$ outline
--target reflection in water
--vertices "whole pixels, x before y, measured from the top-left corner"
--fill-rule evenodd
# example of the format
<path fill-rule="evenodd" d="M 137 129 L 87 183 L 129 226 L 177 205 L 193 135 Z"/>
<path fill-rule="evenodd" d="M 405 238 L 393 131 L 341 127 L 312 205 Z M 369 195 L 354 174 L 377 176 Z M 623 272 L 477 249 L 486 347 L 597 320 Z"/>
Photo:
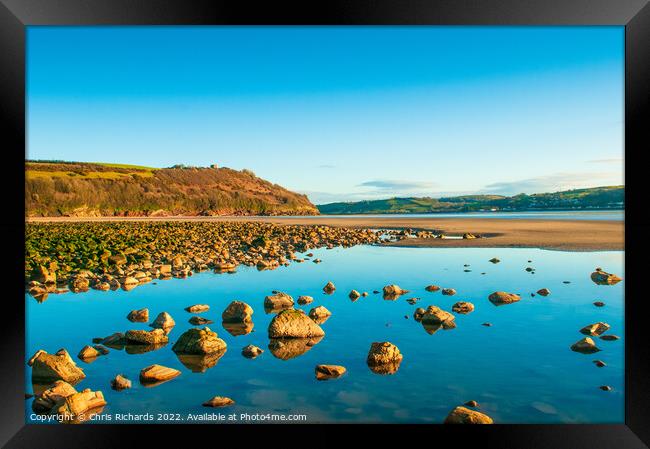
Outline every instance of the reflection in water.
<path fill-rule="evenodd" d="M 226 352 L 226 348 L 224 350 L 209 354 L 200 355 L 188 354 L 176 354 L 180 362 L 194 373 L 202 373 L 215 366 Z"/>
<path fill-rule="evenodd" d="M 317 337 L 313 338 L 275 338 L 270 340 L 268 347 L 272 354 L 277 358 L 283 360 L 288 360 L 299 356 L 305 353 L 321 341 L 323 337 Z"/>
<path fill-rule="evenodd" d="M 368 365 L 369 368 L 373 373 L 381 375 L 391 375 L 397 372 L 402 361 L 401 359 L 398 361 L 384 364 L 376 365 Z"/>
<path fill-rule="evenodd" d="M 252 332 L 254 326 L 254 322 L 232 323 L 222 322 L 223 327 L 230 335 L 235 336 L 239 336 L 246 335 Z"/>
<path fill-rule="evenodd" d="M 456 328 L 456 325 L 454 321 L 446 321 L 441 324 L 437 323 L 436 324 L 432 323 L 422 323 L 423 327 L 427 334 L 432 335 L 441 329 L 448 330 Z"/>
<path fill-rule="evenodd" d="M 136 344 L 129 344 L 124 346 L 125 352 L 128 354 L 143 354 L 149 352 L 158 350 L 166 346 L 168 343 L 161 343 L 159 344 L 152 344 L 148 345 Z"/>

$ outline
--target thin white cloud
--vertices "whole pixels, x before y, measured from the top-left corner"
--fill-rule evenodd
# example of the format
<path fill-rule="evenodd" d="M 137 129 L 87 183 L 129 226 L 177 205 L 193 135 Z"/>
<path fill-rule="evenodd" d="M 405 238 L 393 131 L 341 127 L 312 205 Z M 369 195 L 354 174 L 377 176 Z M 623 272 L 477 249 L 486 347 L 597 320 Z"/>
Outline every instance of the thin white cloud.
<path fill-rule="evenodd" d="M 528 194 L 537 193 L 553 192 L 581 188 L 593 187 L 605 185 L 615 185 L 622 184 L 622 172 L 583 173 L 559 173 L 509 182 L 499 182 L 486 185 L 479 193 L 505 195 L 509 196 L 524 193 Z"/>
<path fill-rule="evenodd" d="M 588 160 L 587 163 L 606 164 L 619 164 L 623 162 L 623 158 L 618 157 L 620 158 L 612 158 L 598 159 Z"/>
<path fill-rule="evenodd" d="M 366 181 L 358 185 L 358 187 L 371 187 L 383 190 L 415 190 L 430 189 L 435 187 L 436 183 L 416 181 L 392 180 L 376 180 Z"/>

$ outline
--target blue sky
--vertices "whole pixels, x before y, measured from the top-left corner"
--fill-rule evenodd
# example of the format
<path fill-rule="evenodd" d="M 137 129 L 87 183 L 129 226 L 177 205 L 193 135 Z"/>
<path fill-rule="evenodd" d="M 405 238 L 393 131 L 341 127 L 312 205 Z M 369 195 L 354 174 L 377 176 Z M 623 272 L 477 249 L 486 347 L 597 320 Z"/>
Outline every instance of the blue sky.
<path fill-rule="evenodd" d="M 406 196 L 434 196 L 470 193 L 516 194 L 623 183 L 624 27 L 29 27 L 27 37 L 28 158 L 115 162 L 164 167 L 179 163 L 204 166 L 214 163 L 237 169 L 249 168 L 263 178 L 308 195 L 314 203 Z"/>

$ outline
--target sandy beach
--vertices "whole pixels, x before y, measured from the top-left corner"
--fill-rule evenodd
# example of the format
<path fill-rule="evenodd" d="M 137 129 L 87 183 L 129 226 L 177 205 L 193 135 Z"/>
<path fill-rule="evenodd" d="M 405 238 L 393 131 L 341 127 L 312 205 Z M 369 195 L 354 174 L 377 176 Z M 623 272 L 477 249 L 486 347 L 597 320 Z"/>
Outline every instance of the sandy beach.
<path fill-rule="evenodd" d="M 253 216 L 245 217 L 223 216 L 221 217 L 37 217 L 28 218 L 27 222 L 70 222 L 87 221 L 92 222 L 119 221 L 257 221 L 284 224 L 296 224 L 305 225 L 314 224 L 343 227 L 430 230 L 442 231 L 445 235 L 454 236 L 461 235 L 466 232 L 484 236 L 484 238 L 464 240 L 454 239 L 408 239 L 389 244 L 395 246 L 424 247 L 533 247 L 549 249 L 575 251 L 624 250 L 624 221 L 612 221 L 517 219 L 408 217 L 346 217 L 305 217 L 299 216 L 291 217 Z"/>

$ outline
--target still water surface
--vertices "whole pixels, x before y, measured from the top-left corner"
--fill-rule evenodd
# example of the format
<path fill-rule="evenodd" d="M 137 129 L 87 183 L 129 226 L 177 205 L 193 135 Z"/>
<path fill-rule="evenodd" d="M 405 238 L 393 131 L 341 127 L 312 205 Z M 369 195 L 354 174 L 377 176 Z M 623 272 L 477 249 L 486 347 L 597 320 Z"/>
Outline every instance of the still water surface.
<path fill-rule="evenodd" d="M 257 413 L 306 414 L 308 422 L 388 422 L 441 423 L 452 408 L 474 399 L 498 423 L 621 423 L 624 419 L 624 281 L 615 286 L 598 286 L 588 278 L 596 265 L 623 277 L 623 252 L 564 252 L 533 249 L 465 248 L 393 248 L 361 245 L 355 248 L 311 251 L 324 263 L 307 262 L 264 272 L 241 266 L 236 274 L 199 273 L 187 279 L 174 279 L 141 286 L 131 291 L 52 294 L 43 304 L 26 295 L 27 329 L 26 358 L 41 348 L 51 353 L 65 347 L 88 376 L 76 387 L 102 391 L 108 403 L 101 414 L 132 413 L 179 413 L 183 420 L 188 413 Z M 264 313 L 263 300 L 273 290 L 281 290 L 293 296 L 310 295 L 316 299 L 305 310 L 324 304 L 333 314 L 322 326 L 327 335 L 307 352 L 289 360 L 276 359 L 269 349 L 266 329 L 272 316 Z M 89 364 L 76 359 L 77 352 L 94 338 L 132 329 L 149 329 L 145 323 L 131 323 L 125 318 L 130 310 L 149 307 L 151 321 L 162 311 L 170 312 L 176 322 L 167 347 L 138 355 L 117 349 Z M 211 305 L 211 310 L 200 315 L 216 321 L 209 327 L 228 343 L 228 350 L 216 365 L 201 372 L 193 372 L 170 350 L 174 342 L 190 325 L 185 307 L 198 303 Z M 457 300 L 473 302 L 477 310 L 467 315 L 456 315 L 457 328 L 429 335 L 412 317 L 415 308 L 437 305 L 448 311 Z M 394 375 L 376 375 L 364 363 L 371 343 L 375 341 L 390 341 L 398 346 L 405 358 Z M 254 308 L 254 330 L 247 335 L 231 336 L 221 325 L 221 311 L 234 299 L 244 300 Z M 578 330 L 597 321 L 606 321 L 621 341 L 594 340 L 603 351 L 591 356 L 573 352 L 568 347 L 584 336 Z M 140 369 L 155 363 L 181 370 L 181 376 L 153 388 L 143 388 L 137 379 Z M 349 369 L 342 378 L 316 382 L 313 368 L 318 364 L 339 364 Z M 495 308 L 486 297 L 498 289 L 523 294 L 520 302 Z M 412 291 L 393 302 L 371 292 L 393 282 Z M 223 409 L 207 409 L 200 404 L 216 395 L 232 397 L 237 405 Z M 119 392 L 110 389 L 110 380 L 120 372 L 133 381 L 133 388 Z M 244 359 L 240 350 L 251 343 L 266 351 L 256 359 Z M 429 283 L 458 290 L 452 297 L 423 290 Z M 321 289 L 329 279 L 338 287 L 333 296 L 324 295 Z M 370 293 L 353 303 L 347 296 L 351 289 Z M 553 292 L 547 297 L 529 295 L 544 286 Z M 32 392 L 30 368 L 26 369 L 26 392 Z M 26 420 L 30 421 L 32 399 L 26 401 Z M 598 369 L 591 361 L 601 358 L 608 366 Z M 422 298 L 415 306 L 405 302 L 410 297 Z M 607 303 L 601 309 L 591 304 L 598 299 Z M 496 255 L 502 262 L 495 265 L 487 261 Z M 600 385 L 611 385 L 613 391 L 600 391 Z M 536 268 L 535 275 L 524 271 L 529 266 Z"/>

